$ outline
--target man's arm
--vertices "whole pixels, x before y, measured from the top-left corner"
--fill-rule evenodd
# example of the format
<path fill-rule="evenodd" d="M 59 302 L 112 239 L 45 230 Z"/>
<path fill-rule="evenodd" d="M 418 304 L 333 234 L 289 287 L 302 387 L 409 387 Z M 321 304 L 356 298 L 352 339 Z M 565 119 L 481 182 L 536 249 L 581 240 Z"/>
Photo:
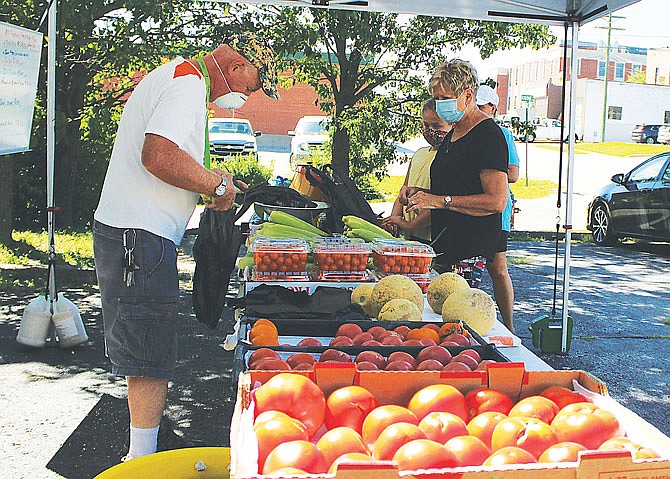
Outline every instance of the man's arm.
<path fill-rule="evenodd" d="M 141 160 L 144 167 L 152 174 L 162 181 L 176 187 L 203 195 L 212 195 L 221 182 L 221 176 L 226 178 L 228 186 L 224 195 L 220 197 L 212 197 L 211 208 L 219 210 L 229 209 L 233 202 L 235 197 L 232 174 L 216 170 L 207 170 L 185 151 L 181 149 L 173 142 L 159 135 L 151 134 L 146 134 L 143 146 Z"/>
<path fill-rule="evenodd" d="M 519 176 L 519 166 L 517 165 L 510 165 L 509 164 L 507 176 L 508 174 L 508 183 L 514 183 L 518 180 Z"/>

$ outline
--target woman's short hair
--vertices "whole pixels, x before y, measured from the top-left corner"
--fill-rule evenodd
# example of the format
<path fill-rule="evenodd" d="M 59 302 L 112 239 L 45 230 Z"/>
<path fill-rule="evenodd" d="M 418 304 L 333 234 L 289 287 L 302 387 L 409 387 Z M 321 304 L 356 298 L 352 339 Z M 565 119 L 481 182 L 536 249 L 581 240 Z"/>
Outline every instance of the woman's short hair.
<path fill-rule="evenodd" d="M 429 82 L 429 90 L 432 94 L 436 87 L 440 87 L 445 90 L 452 92 L 457 97 L 467 89 L 471 87 L 476 94 L 479 83 L 477 73 L 475 67 L 469 62 L 458 59 L 453 59 L 442 64 L 438 67 Z"/>

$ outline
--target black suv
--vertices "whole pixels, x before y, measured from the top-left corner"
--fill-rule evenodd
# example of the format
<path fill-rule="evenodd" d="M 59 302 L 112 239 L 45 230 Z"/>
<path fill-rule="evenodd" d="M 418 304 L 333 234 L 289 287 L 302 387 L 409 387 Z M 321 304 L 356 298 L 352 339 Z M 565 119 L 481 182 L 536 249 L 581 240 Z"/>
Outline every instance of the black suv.
<path fill-rule="evenodd" d="M 647 125 L 643 124 L 641 125 L 636 125 L 632 132 L 631 137 L 632 142 L 642 143 L 653 144 L 658 142 L 657 138 L 659 129 L 661 125 Z"/>

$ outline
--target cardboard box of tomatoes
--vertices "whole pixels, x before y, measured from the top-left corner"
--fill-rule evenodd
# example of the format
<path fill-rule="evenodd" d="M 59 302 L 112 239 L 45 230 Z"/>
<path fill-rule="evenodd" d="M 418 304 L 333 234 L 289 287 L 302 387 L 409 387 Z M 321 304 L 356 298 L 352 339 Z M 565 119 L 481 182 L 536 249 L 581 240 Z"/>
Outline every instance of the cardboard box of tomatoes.
<path fill-rule="evenodd" d="M 231 478 L 316 476 L 350 479 L 393 479 L 398 477 L 481 479 L 664 479 L 670 476 L 670 439 L 608 396 L 605 384 L 590 374 L 582 371 L 525 371 L 523 363 L 490 364 L 485 371 L 457 372 L 358 371 L 351 368 L 316 364 L 312 370 L 288 372 L 250 371 L 240 375 L 236 405 L 231 424 Z"/>

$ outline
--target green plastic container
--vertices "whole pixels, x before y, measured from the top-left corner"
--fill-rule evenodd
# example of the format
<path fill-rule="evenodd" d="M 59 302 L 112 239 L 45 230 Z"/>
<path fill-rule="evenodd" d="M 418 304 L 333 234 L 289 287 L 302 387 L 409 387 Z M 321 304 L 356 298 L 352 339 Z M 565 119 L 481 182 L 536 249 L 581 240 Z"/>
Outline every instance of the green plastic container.
<path fill-rule="evenodd" d="M 563 328 L 561 319 L 553 318 L 547 315 L 543 315 L 532 321 L 529 328 L 532 335 L 532 343 L 534 347 L 539 348 L 542 352 L 549 353 L 562 353 L 562 334 Z M 571 343 L 573 326 L 573 319 L 568 315 L 567 322 L 567 336 L 566 353 L 569 351 Z"/>

